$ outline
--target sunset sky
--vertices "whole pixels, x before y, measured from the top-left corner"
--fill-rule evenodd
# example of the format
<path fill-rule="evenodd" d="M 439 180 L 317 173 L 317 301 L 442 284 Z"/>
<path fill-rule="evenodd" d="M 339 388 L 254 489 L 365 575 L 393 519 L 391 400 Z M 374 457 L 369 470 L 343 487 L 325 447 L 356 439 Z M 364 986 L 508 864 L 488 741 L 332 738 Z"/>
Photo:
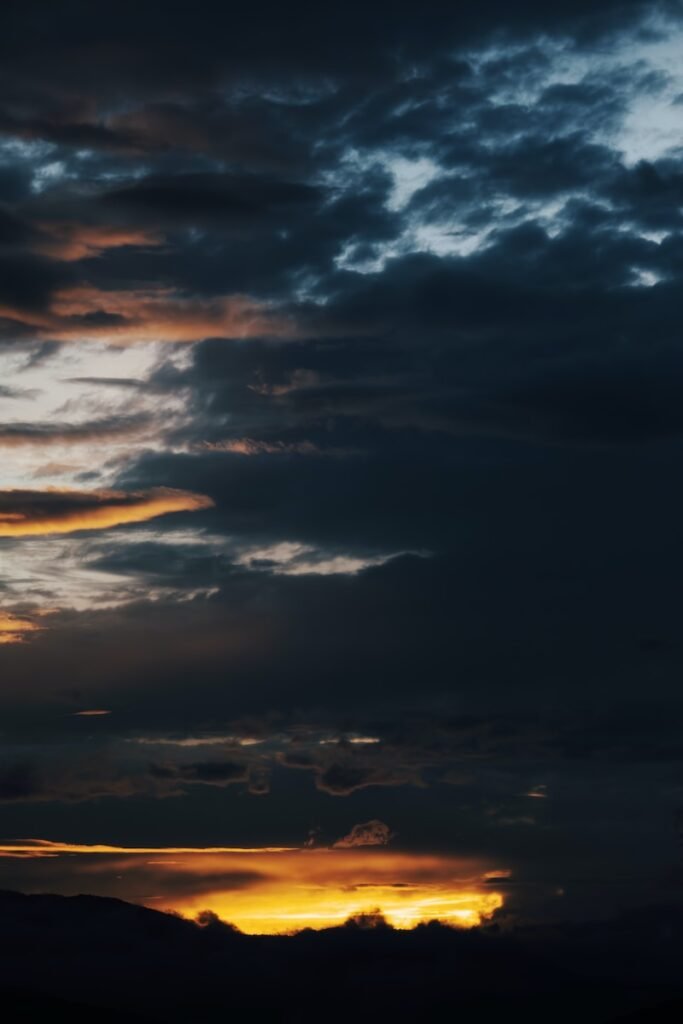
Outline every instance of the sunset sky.
<path fill-rule="evenodd" d="M 682 898 L 680 825 L 683 802 L 683 360 L 681 314 L 683 236 L 683 10 L 677 2 L 559 0 L 555 3 L 260 5 L 8 0 L 0 19 L 0 889 L 112 896 L 192 916 L 207 908 L 249 933 L 325 926 L 378 909 L 399 929 L 433 918 L 469 928 L 484 921 L 580 920 Z"/>

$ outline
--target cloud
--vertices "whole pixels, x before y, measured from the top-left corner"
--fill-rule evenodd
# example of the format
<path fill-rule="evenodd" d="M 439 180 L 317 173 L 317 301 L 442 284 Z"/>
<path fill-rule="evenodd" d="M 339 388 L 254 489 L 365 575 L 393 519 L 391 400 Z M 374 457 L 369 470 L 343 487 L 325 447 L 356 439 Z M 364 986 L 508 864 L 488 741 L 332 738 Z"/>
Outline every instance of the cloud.
<path fill-rule="evenodd" d="M 155 764 L 150 766 L 150 774 L 155 778 L 165 780 L 177 780 L 184 783 L 195 783 L 220 787 L 247 780 L 249 776 L 249 770 L 247 765 L 229 761 L 215 761 L 210 761 L 173 764 Z"/>
<path fill-rule="evenodd" d="M 42 234 L 33 243 L 32 248 L 39 253 L 57 260 L 68 262 L 95 258 L 109 249 L 133 246 L 159 246 L 164 241 L 157 231 L 103 224 L 87 224 L 53 221 L 36 225 Z"/>
<path fill-rule="evenodd" d="M 379 746 L 370 753 L 367 747 L 339 749 L 335 747 L 299 744 L 293 748 L 286 748 L 277 755 L 280 763 L 289 768 L 307 769 L 314 773 L 316 789 L 340 798 L 370 787 L 419 786 L 423 785 L 420 759 L 415 759 L 409 755 L 405 758 L 397 751 L 386 752 Z"/>
<path fill-rule="evenodd" d="M 114 800 L 182 798 L 195 784 L 221 788 L 237 783 L 248 783 L 250 779 L 250 766 L 228 762 L 179 763 L 147 764 L 139 758 L 130 757 L 126 760 L 104 733 L 98 743 L 89 734 L 81 754 L 61 751 L 44 756 L 44 752 L 22 760 L 16 757 L 0 765 L 0 802 L 16 804 L 83 804 L 104 799 Z M 108 712 L 95 710 L 70 716 L 79 718 L 108 717 Z"/>
<path fill-rule="evenodd" d="M 155 855 L 164 856 L 174 856 L 180 854 L 212 855 L 217 854 L 265 854 L 290 852 L 294 848 L 284 847 L 263 847 L 255 848 L 228 846 L 213 846 L 203 847 L 181 846 L 121 846 L 102 844 L 81 844 L 38 839 L 23 841 L 21 840 L 0 844 L 0 852 L 9 856 L 24 854 L 38 857 L 79 854 L 89 855 L 116 856 L 122 855 L 143 856 Z"/>
<path fill-rule="evenodd" d="M 35 797 L 41 787 L 31 764 L 4 765 L 0 766 L 0 802 L 6 802 L 30 800 Z"/>
<path fill-rule="evenodd" d="M 245 176 L 197 173 L 186 175 L 181 173 L 168 177 L 147 177 L 130 185 L 105 194 L 101 199 L 102 203 L 114 209 L 122 209 L 154 224 L 184 223 L 212 225 L 218 224 L 240 233 L 249 233 L 264 219 L 269 227 L 279 212 L 294 209 L 300 216 L 320 198 L 320 191 L 312 185 L 270 179 L 251 175 Z"/>
<path fill-rule="evenodd" d="M 351 848 L 365 846 L 384 846 L 388 844 L 393 835 L 389 827 L 378 819 L 374 819 L 365 823 L 354 825 L 349 834 L 338 840 L 333 845 L 334 849 Z"/>
<path fill-rule="evenodd" d="M 52 489 L 44 491 L 8 490 L 0 491 L 0 537 L 17 537 L 78 532 L 85 530 L 101 530 L 128 523 L 139 523 L 174 512 L 195 511 L 211 508 L 213 502 L 206 496 L 168 488 L 155 488 L 145 492 L 97 491 L 90 492 Z"/>
<path fill-rule="evenodd" d="M 21 643 L 30 638 L 30 635 L 40 630 L 42 627 L 29 618 L 15 615 L 11 613 L 0 610 L 0 645 L 8 644 Z"/>
<path fill-rule="evenodd" d="M 319 449 L 310 442 L 303 441 L 294 443 L 262 441 L 250 438 L 238 438 L 215 441 L 203 441 L 199 447 L 209 451 L 226 452 L 247 456 L 253 456 L 265 454 L 270 455 L 289 455 L 293 454 L 302 455 L 312 455 L 319 454 Z"/>
<path fill-rule="evenodd" d="M 103 290 L 84 284 L 52 292 L 47 309 L 35 310 L 0 304 L 0 316 L 17 325 L 25 335 L 33 338 L 64 342 L 101 340 L 113 345 L 124 345 L 150 341 L 193 342 L 208 337 L 242 338 L 291 335 L 295 329 L 287 319 L 245 296 L 216 297 L 208 299 L 184 297 L 167 288 L 156 286 L 144 291 L 132 289 L 127 291 Z"/>
<path fill-rule="evenodd" d="M 151 416 L 143 414 L 87 421 L 82 423 L 64 422 L 22 422 L 0 423 L 0 447 L 9 448 L 28 446 L 42 447 L 51 445 L 60 446 L 115 441 L 147 434 L 157 429 Z"/>

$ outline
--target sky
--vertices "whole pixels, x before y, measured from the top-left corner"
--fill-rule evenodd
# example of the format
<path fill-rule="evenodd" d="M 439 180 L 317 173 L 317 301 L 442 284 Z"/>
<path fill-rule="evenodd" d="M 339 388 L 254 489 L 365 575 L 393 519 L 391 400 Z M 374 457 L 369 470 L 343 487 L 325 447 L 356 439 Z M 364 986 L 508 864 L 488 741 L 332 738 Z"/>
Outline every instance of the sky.
<path fill-rule="evenodd" d="M 0 872 L 4 889 L 116 896 L 191 916 L 207 908 L 248 933 L 325 926 L 377 908 L 400 929 L 434 918 L 466 927 L 486 921 L 578 921 L 681 898 L 683 502 L 683 361 L 679 302 L 683 252 L 683 10 L 678 2 L 626 0 L 456 4 L 220 5 L 9 1 L 0 15 Z"/>

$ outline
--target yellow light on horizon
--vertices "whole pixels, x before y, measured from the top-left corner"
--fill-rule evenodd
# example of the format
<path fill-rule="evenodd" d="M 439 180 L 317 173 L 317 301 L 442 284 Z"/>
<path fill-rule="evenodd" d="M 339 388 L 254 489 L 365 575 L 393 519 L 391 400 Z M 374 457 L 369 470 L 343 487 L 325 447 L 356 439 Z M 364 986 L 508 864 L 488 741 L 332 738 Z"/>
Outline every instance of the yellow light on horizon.
<path fill-rule="evenodd" d="M 104 844 L 75 844 L 28 838 L 0 844 L 0 857 L 22 858 L 25 865 L 34 864 L 33 874 L 39 881 L 42 858 L 60 859 L 64 867 L 64 889 L 109 894 L 110 879 L 116 877 L 116 896 L 193 919 L 206 910 L 248 934 L 286 934 L 309 928 L 317 930 L 338 926 L 354 916 L 379 914 L 395 929 L 409 929 L 433 919 L 458 928 L 473 928 L 490 919 L 504 904 L 504 896 L 495 887 L 495 880 L 509 878 L 509 871 L 478 859 L 439 853 L 412 852 L 376 846 L 344 848 L 261 847 L 257 848 L 211 847 L 120 847 Z"/>
<path fill-rule="evenodd" d="M 180 913 L 186 917 L 194 918 L 204 910 L 211 910 L 221 919 L 234 925 L 246 934 L 286 934 L 307 928 L 318 930 L 342 925 L 350 918 L 378 913 L 393 927 L 399 930 L 410 930 L 423 923 L 434 920 L 459 928 L 474 928 L 491 918 L 504 904 L 500 892 L 442 887 L 417 886 L 412 889 L 398 890 L 391 886 L 371 886 L 355 892 L 331 884 L 325 887 L 268 886 L 247 892 L 215 892 L 169 904 L 162 899 L 154 904 Z"/>

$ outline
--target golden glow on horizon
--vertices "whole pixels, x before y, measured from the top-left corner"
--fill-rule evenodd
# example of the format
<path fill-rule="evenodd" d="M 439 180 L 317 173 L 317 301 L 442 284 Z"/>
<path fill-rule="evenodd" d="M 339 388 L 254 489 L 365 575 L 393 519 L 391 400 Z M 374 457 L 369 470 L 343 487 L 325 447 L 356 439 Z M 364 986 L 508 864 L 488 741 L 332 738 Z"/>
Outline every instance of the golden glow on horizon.
<path fill-rule="evenodd" d="M 77 878 L 79 891 L 102 890 L 102 879 L 118 878 L 116 896 L 191 918 L 208 909 L 247 934 L 280 934 L 308 928 L 321 929 L 342 924 L 350 917 L 378 912 L 395 928 L 408 929 L 432 919 L 461 928 L 476 927 L 493 916 L 503 905 L 503 894 L 495 889 L 495 879 L 507 879 L 509 872 L 476 861 L 442 854 L 413 853 L 377 847 L 345 849 L 325 848 L 135 847 L 58 843 L 33 839 L 0 844 L 0 856 L 25 859 L 64 858 L 66 878 Z"/>
<path fill-rule="evenodd" d="M 142 522 L 174 512 L 203 510 L 213 506 L 213 501 L 207 496 L 169 488 L 156 488 L 148 491 L 131 493 L 114 491 L 74 492 L 57 488 L 35 494 L 36 509 L 30 508 L 31 492 L 11 490 L 0 491 L 0 537 L 15 537 L 70 533 L 80 531 L 105 529 L 124 524 Z M 51 495 L 73 496 L 81 505 L 60 508 L 57 502 L 52 509 L 46 500 Z M 2 511 L 2 497 L 16 495 L 26 500 L 27 509 L 11 507 Z"/>
<path fill-rule="evenodd" d="M 180 901 L 157 900 L 151 905 L 179 912 L 185 916 L 194 917 L 204 909 L 209 909 L 247 934 L 279 934 L 309 928 L 317 930 L 341 925 L 351 917 L 380 913 L 389 924 L 398 929 L 411 929 L 422 923 L 432 920 L 463 928 L 477 927 L 503 906 L 503 899 L 500 892 L 451 887 L 446 884 L 389 885 L 361 883 L 362 888 L 340 886 L 331 881 L 317 886 L 300 881 L 292 885 L 289 881 L 242 890 L 225 892 L 212 892 Z"/>

